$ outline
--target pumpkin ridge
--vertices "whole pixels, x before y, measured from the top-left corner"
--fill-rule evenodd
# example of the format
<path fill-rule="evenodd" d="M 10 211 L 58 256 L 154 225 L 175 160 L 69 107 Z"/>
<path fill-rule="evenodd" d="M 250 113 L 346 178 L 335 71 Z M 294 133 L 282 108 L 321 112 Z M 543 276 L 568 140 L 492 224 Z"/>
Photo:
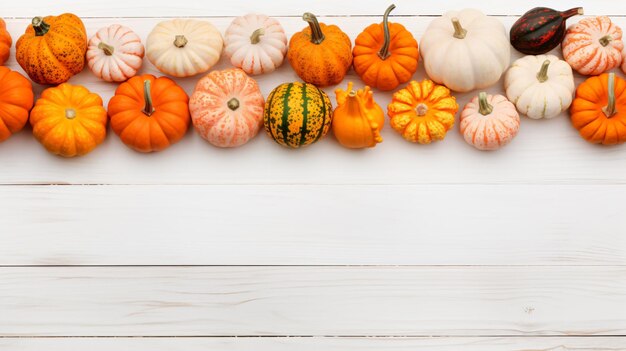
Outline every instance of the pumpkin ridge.
<path fill-rule="evenodd" d="M 282 137 L 285 143 L 289 144 L 288 129 L 289 122 L 288 120 L 290 108 L 289 107 L 289 95 L 294 84 L 295 83 L 289 83 L 282 98 L 283 98 L 283 103 L 282 120 L 280 126 L 282 133 Z"/>
<path fill-rule="evenodd" d="M 308 132 L 307 128 L 308 118 L 308 105 L 309 99 L 307 96 L 307 89 L 306 85 L 302 85 L 301 88 L 302 88 L 301 97 L 303 109 L 302 116 L 302 125 L 299 144 L 300 146 L 304 145 L 305 139 L 306 141 L 306 136 Z"/>

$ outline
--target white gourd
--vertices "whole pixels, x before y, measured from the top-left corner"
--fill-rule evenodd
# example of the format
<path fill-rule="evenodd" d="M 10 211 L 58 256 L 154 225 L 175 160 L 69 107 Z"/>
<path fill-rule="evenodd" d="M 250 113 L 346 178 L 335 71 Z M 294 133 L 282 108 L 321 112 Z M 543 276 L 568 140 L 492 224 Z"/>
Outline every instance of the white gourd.
<path fill-rule="evenodd" d="M 497 82 L 508 67 L 510 62 L 510 45 L 507 32 L 503 24 L 496 18 L 487 16 L 475 9 L 465 9 L 460 11 L 449 11 L 442 16 L 433 20 L 425 31 L 420 44 L 420 51 L 423 59 L 426 72 L 433 81 L 445 85 L 452 90 L 462 92 L 485 88 Z"/>
<path fill-rule="evenodd" d="M 86 59 L 89 67 L 94 74 L 105 81 L 114 82 L 121 82 L 133 77 L 142 66 L 144 53 L 144 47 L 139 36 L 129 28 L 118 24 L 115 24 L 101 29 L 90 39 L 88 49 L 86 55 Z"/>
<path fill-rule="evenodd" d="M 235 18 L 225 33 L 225 47 L 224 51 L 227 57 L 229 57 L 233 66 L 243 69 L 246 73 L 255 75 L 272 72 L 283 63 L 287 50 L 287 38 L 283 28 L 277 20 L 261 14 L 247 14 L 247 15 Z"/>
<path fill-rule="evenodd" d="M 505 75 L 504 86 L 508 99 L 514 103 L 520 113 L 534 119 L 553 118 L 570 107 L 575 89 L 574 79 L 572 70 L 568 63 L 553 55 L 527 55 L 515 61 Z"/>
<path fill-rule="evenodd" d="M 175 19 L 158 23 L 147 38 L 146 49 L 146 55 L 156 68 L 166 74 L 176 77 L 188 77 L 207 71 L 218 62 L 223 48 L 223 39 L 217 28 L 207 21 L 188 19 Z"/>

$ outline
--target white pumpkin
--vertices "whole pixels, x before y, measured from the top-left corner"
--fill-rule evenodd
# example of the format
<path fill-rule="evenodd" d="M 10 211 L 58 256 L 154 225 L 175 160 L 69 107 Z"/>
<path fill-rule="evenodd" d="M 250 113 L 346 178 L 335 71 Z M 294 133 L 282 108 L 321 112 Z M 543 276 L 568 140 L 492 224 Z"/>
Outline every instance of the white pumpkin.
<path fill-rule="evenodd" d="M 272 72 L 283 63 L 287 50 L 287 38 L 283 28 L 277 20 L 261 14 L 247 14 L 247 15 L 235 18 L 226 31 L 224 40 L 225 42 L 225 54 L 230 58 L 232 65 L 243 70 L 247 73 L 253 75 Z"/>
<path fill-rule="evenodd" d="M 420 49 L 427 75 L 434 81 L 445 85 L 452 90 L 462 92 L 485 88 L 497 82 L 510 64 L 510 47 L 508 35 L 503 24 L 495 18 L 487 16 L 475 9 L 465 9 L 460 11 L 451 11 L 438 18 L 434 19 L 427 28 L 420 43 Z"/>
<path fill-rule="evenodd" d="M 89 41 L 88 49 L 86 53 L 86 59 L 89 67 L 94 74 L 105 81 L 114 82 L 121 82 L 133 77 L 142 66 L 144 54 L 144 47 L 138 35 L 129 28 L 118 24 L 113 25 L 100 29 Z"/>
<path fill-rule="evenodd" d="M 158 70 L 166 74 L 176 77 L 188 77 L 207 71 L 218 62 L 223 48 L 223 40 L 219 31 L 210 22 L 191 19 L 176 19 L 161 22 L 155 26 L 147 38 L 146 49 L 146 55 Z"/>
<path fill-rule="evenodd" d="M 505 75 L 504 86 L 508 99 L 515 104 L 519 112 L 533 119 L 553 118 L 570 107 L 575 89 L 574 79 L 572 70 L 568 63 L 553 55 L 528 55 L 515 61 Z"/>

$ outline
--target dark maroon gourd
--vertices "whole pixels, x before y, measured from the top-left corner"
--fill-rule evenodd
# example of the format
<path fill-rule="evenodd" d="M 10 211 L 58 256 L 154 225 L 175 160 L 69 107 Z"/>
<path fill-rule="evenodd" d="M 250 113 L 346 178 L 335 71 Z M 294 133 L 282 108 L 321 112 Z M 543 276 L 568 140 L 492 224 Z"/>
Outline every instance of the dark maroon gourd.
<path fill-rule="evenodd" d="M 543 54 L 557 47 L 562 41 L 564 37 L 566 28 L 566 20 L 575 15 L 583 15 L 583 10 L 581 7 L 573 8 L 563 12 L 548 8 L 542 7 L 532 8 L 516 21 L 511 28 L 510 33 L 510 41 L 513 47 L 522 53 L 534 55 Z"/>

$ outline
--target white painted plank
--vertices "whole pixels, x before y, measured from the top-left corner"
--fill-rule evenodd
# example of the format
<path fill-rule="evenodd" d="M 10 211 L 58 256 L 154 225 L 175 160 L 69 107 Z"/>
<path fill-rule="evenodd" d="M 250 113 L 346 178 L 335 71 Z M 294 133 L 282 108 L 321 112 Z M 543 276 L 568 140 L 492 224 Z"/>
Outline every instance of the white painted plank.
<path fill-rule="evenodd" d="M 79 5 L 70 0 L 30 0 L 22 2 L 9 2 L 3 5 L 3 16 L 12 17 L 31 17 L 39 14 L 38 9 L 45 9 L 51 14 L 71 11 L 83 16 L 97 17 L 118 16 L 128 17 L 173 16 L 234 16 L 249 12 L 258 12 L 272 15 L 297 16 L 306 11 L 310 11 L 325 15 L 376 15 L 383 12 L 388 3 L 375 0 L 346 0 L 342 1 L 320 0 L 296 3 L 288 0 L 261 1 L 241 0 L 233 0 L 216 5 L 211 2 L 203 2 L 191 0 L 183 0 L 174 2 L 165 0 L 138 0 L 130 2 L 122 0 L 110 0 L 106 2 L 86 2 Z M 398 7 L 395 13 L 405 15 L 440 15 L 446 11 L 468 7 L 474 7 L 493 15 L 519 15 L 536 6 L 547 6 L 562 10 L 575 6 L 584 6 L 587 14 L 594 15 L 626 15 L 626 7 L 623 3 L 609 0 L 578 1 L 562 0 L 534 0 L 519 2 L 488 0 L 474 0 L 470 2 L 393 0 Z"/>
<path fill-rule="evenodd" d="M 431 186 L 5 186 L 0 188 L 0 265 L 378 265 L 626 265 L 626 247 L 621 202 L 626 192 L 626 186 Z"/>
<path fill-rule="evenodd" d="M 243 336 L 249 335 L 312 336 L 422 336 L 593 335 L 618 336 L 626 333 L 626 267 L 599 267 L 130 267 L 34 267 L 0 268 L 0 336 Z"/>
<path fill-rule="evenodd" d="M 626 147 L 601 147 L 585 143 L 571 126 L 568 117 L 564 114 L 552 120 L 538 121 L 523 118 L 520 135 L 509 145 L 498 152 L 480 152 L 466 144 L 457 129 L 451 131 L 445 141 L 428 146 L 414 145 L 406 142 L 387 125 L 382 133 L 385 141 L 373 150 L 356 151 L 344 149 L 330 136 L 316 144 L 301 150 L 287 150 L 276 144 L 263 133 L 248 145 L 235 150 L 223 150 L 210 146 L 191 130 L 183 141 L 162 153 L 150 155 L 139 154 L 125 147 L 112 131 L 104 144 L 85 158 L 68 160 L 49 155 L 34 139 L 29 128 L 0 146 L 0 184 L 46 184 L 50 183 L 95 184 L 341 184 L 505 183 L 626 183 Z M 109 19 L 87 19 L 86 24 L 90 35 L 103 26 L 119 21 L 133 27 L 144 39 L 158 19 Z M 75 83 L 84 84 L 108 101 L 117 86 L 99 81 L 90 72 L 86 71 L 71 80 Z M 276 72 L 258 78 L 265 96 L 279 83 L 298 79 L 288 64 Z M 353 39 L 367 25 L 380 19 L 364 17 L 340 18 L 322 18 L 327 22 L 340 24 Z M 419 38 L 432 18 L 402 18 L 397 18 Z M 299 18 L 282 18 L 281 20 L 290 35 L 305 25 Z M 20 33 L 29 21 L 22 19 L 7 21 L 12 33 Z M 178 79 L 189 94 L 198 78 Z M 228 25 L 230 18 L 211 19 L 223 32 Z M 386 106 L 392 93 L 377 93 L 377 99 L 382 106 Z M 458 101 L 462 107 L 473 94 L 457 94 Z M 157 73 L 153 66 L 146 62 L 144 72 Z M 515 19 L 507 16 L 501 20 L 509 26 Z M 626 18 L 616 18 L 617 23 L 626 28 Z M 414 78 L 421 79 L 426 75 L 421 68 Z M 501 84 L 487 90 L 502 93 Z M 7 65 L 19 69 L 13 57 Z M 346 81 L 359 79 L 351 71 Z M 218 68 L 229 67 L 223 58 Z M 333 87 L 328 92 L 334 101 Z"/>
<path fill-rule="evenodd" d="M 140 338 L 0 338 L 0 350 L 13 351 L 72 351 L 79 350 L 102 351 L 170 351 L 174 350 L 197 351 L 215 350 L 230 351 L 248 351 L 252 350 L 263 351 L 317 351 L 321 350 L 332 351 L 358 350 L 375 351 L 385 350 L 406 351 L 519 351 L 539 350 L 572 351 L 590 350 L 597 351 L 626 351 L 626 337 L 511 337 L 483 338 L 450 337 L 428 338 L 395 337 L 363 338 L 339 337 L 273 337 L 267 338 L 249 337 L 239 337 L 213 338 L 209 337 L 173 338 L 155 338 L 145 337 Z"/>

